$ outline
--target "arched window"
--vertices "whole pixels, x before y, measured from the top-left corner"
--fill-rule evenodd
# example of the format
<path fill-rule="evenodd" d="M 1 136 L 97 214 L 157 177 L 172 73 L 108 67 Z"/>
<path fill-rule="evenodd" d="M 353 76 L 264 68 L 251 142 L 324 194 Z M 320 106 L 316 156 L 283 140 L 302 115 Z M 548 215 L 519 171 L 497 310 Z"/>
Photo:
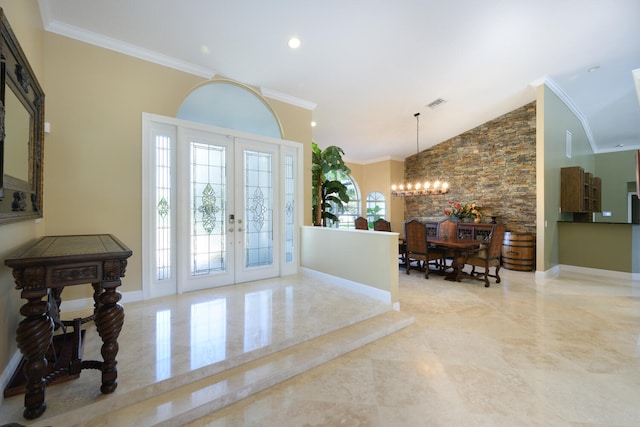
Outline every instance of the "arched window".
<path fill-rule="evenodd" d="M 344 211 L 338 215 L 339 219 L 339 224 L 328 223 L 327 226 L 339 228 L 355 228 L 355 219 L 361 215 L 361 198 L 359 189 L 354 179 L 350 176 L 341 171 L 332 171 L 327 174 L 327 179 L 332 180 L 338 180 L 344 184 L 347 188 L 347 193 L 350 199 L 349 203 L 344 206 Z"/>
<path fill-rule="evenodd" d="M 381 218 L 386 219 L 386 200 L 383 194 L 379 192 L 372 192 L 367 196 L 366 205 L 366 209 L 367 219 L 370 225 L 370 228 L 372 228 L 372 224 L 377 220 Z"/>
<path fill-rule="evenodd" d="M 248 86 L 229 80 L 216 79 L 202 84 L 188 95 L 180 106 L 176 118 L 208 124 L 224 128 L 244 131 L 249 133 L 277 138 L 282 138 L 282 130 L 276 115 L 264 98 Z"/>

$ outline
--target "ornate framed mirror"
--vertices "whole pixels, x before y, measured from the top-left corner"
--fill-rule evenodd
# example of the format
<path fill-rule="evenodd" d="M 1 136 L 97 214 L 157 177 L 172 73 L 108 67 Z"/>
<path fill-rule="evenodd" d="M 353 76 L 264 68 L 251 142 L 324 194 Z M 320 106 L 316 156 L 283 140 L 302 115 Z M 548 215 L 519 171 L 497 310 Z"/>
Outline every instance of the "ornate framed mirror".
<path fill-rule="evenodd" d="M 43 217 L 43 151 L 44 129 L 44 94 L 9 24 L 2 8 L 0 10 L 0 224 L 9 222 Z"/>

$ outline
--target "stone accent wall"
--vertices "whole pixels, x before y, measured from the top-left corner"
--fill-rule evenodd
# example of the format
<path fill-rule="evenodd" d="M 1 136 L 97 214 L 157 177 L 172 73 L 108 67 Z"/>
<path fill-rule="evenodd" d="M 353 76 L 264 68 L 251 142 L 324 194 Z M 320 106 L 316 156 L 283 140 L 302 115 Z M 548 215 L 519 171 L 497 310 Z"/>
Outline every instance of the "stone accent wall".
<path fill-rule="evenodd" d="M 433 217 L 444 216 L 443 211 L 448 208 L 448 201 L 476 203 L 481 209 L 483 215 L 482 222 L 491 222 L 491 216 L 497 216 L 496 222 L 505 224 L 507 231 L 535 233 L 536 219 L 536 105 L 535 101 L 520 108 L 410 157 L 405 160 L 405 182 L 412 183 L 438 179 L 449 182 L 450 190 L 446 195 L 405 197 L 405 219 L 412 217 Z"/>

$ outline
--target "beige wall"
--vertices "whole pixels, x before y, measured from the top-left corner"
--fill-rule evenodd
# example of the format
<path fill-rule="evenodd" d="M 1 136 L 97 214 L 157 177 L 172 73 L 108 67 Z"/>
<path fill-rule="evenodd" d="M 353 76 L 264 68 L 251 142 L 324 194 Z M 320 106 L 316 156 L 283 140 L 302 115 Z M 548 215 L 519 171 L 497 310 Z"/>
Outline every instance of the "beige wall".
<path fill-rule="evenodd" d="M 49 89 L 47 94 L 46 119 L 51 125 L 45 156 L 45 182 L 47 187 L 44 200 L 48 235 L 69 234 L 110 233 L 115 235 L 133 250 L 121 292 L 140 290 L 142 281 L 141 270 L 141 114 L 147 112 L 174 117 L 185 95 L 204 79 L 64 37 L 48 33 L 45 37 L 46 82 Z M 90 287 L 73 287 L 65 290 L 66 299 L 74 299 L 90 295 Z"/>
<path fill-rule="evenodd" d="M 384 195 L 386 203 L 386 211 L 385 216 L 388 221 L 393 221 L 393 214 L 390 210 L 391 193 L 390 192 L 391 179 L 390 175 L 391 171 L 389 161 L 382 161 L 366 164 L 363 168 L 363 179 L 361 188 L 362 192 L 362 211 L 366 216 L 366 200 L 368 195 L 373 192 L 379 192 Z M 394 229 L 392 224 L 392 231 L 398 231 L 398 229 Z"/>
<path fill-rule="evenodd" d="M 113 233 L 133 250 L 121 290 L 125 292 L 140 291 L 142 282 L 141 244 L 141 124 L 143 112 L 174 117 L 185 96 L 205 79 L 43 31 L 37 0 L 0 1 L 46 93 L 45 120 L 51 124 L 51 132 L 45 136 L 44 185 L 44 220 L 39 223 L 21 222 L 0 227 L 0 257 L 5 258 L 14 253 L 17 248 L 43 235 L 95 233 Z M 0 349 L 0 373 L 16 351 L 15 334 L 21 301 L 13 285 L 10 270 L 0 265 Z M 311 139 L 311 111 L 272 99 L 267 99 L 280 121 L 286 139 L 302 142 L 305 146 L 305 190 L 310 187 Z M 64 289 L 65 300 L 91 297 L 91 286 L 77 286 Z M 310 194 L 305 193 L 305 213 L 311 210 Z M 305 223 L 311 223 L 311 213 L 305 215 Z"/>
<path fill-rule="evenodd" d="M 394 233 L 308 226 L 301 229 L 301 266 L 319 272 L 371 287 L 389 293 L 390 303 L 398 303 L 398 234 Z"/>
<path fill-rule="evenodd" d="M 47 234 L 98 233 L 113 233 L 133 250 L 121 292 L 140 290 L 142 281 L 141 252 L 141 113 L 145 112 L 174 117 L 185 96 L 205 79 L 53 34 L 46 34 L 46 58 L 48 87 L 47 120 L 51 123 L 50 148 L 47 152 L 45 180 L 49 189 L 44 193 L 47 216 Z M 311 112 L 279 101 L 268 100 L 280 120 L 286 138 L 310 144 L 311 134 L 310 126 Z M 78 287 L 64 291 L 68 299 L 87 297 L 89 289 Z"/>
<path fill-rule="evenodd" d="M 18 1 L 0 0 L 0 5 L 27 58 L 46 95 L 47 88 L 43 81 L 44 69 L 43 51 L 44 47 L 43 31 L 37 0 L 22 0 Z M 10 269 L 4 266 L 4 261 L 0 265 L 0 375 L 17 349 L 15 342 L 15 330 L 20 319 L 19 308 L 23 303 L 14 287 L 14 281 Z M 0 259 L 3 260 L 15 254 L 18 249 L 39 237 L 45 234 L 45 219 L 38 222 L 32 220 L 8 224 L 0 226 Z"/>
<path fill-rule="evenodd" d="M 404 172 L 404 162 L 392 160 L 386 160 L 367 164 L 346 163 L 352 170 L 352 176 L 356 181 L 359 187 L 361 194 L 361 208 L 362 216 L 366 216 L 366 199 L 369 193 L 376 191 L 382 193 L 385 197 L 387 203 L 385 216 L 387 220 L 391 222 L 391 229 L 395 232 L 402 232 L 402 228 L 404 219 L 404 204 L 400 198 L 392 198 L 390 188 L 392 182 L 401 182 Z"/>
<path fill-rule="evenodd" d="M 304 164 L 304 184 L 303 188 L 304 194 L 304 225 L 312 225 L 311 173 L 312 155 L 311 143 L 312 139 L 312 129 L 310 124 L 312 120 L 312 111 L 271 99 L 266 100 L 272 107 L 279 119 L 283 129 L 283 138 L 288 140 L 300 142 L 304 144 L 303 152 Z"/>

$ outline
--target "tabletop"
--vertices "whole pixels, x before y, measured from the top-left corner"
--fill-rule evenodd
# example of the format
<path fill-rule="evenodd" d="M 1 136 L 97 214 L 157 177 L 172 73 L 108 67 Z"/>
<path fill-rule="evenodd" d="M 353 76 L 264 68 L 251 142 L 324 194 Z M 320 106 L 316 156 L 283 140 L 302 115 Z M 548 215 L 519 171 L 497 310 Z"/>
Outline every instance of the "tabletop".
<path fill-rule="evenodd" d="M 456 239 L 448 238 L 450 239 L 434 238 L 428 238 L 427 241 L 430 244 L 446 247 L 458 249 L 469 249 L 477 247 L 481 245 L 483 241 L 472 239 Z"/>
<path fill-rule="evenodd" d="M 81 260 L 90 256 L 93 260 L 116 258 L 126 258 L 132 255 L 132 251 L 114 236 L 110 234 L 96 234 L 88 235 L 44 236 L 15 256 L 5 259 L 5 264 L 10 267 L 19 267 L 34 264 L 56 263 L 62 260 L 67 261 L 76 259 Z"/>

